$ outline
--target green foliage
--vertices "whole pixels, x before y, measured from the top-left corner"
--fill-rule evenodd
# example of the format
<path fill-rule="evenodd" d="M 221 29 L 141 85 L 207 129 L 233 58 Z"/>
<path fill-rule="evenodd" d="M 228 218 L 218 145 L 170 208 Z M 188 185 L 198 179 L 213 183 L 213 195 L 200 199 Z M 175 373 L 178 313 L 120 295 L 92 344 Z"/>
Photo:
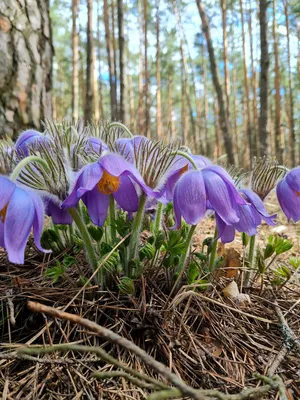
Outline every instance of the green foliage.
<path fill-rule="evenodd" d="M 134 283 L 132 279 L 128 277 L 123 277 L 122 276 L 121 281 L 118 285 L 118 290 L 119 288 L 120 293 L 129 295 L 134 294 L 135 290 L 135 288 Z"/>
<path fill-rule="evenodd" d="M 293 243 L 289 240 L 279 236 L 274 235 L 270 235 L 268 239 L 268 241 L 269 249 L 273 248 L 273 252 L 275 252 L 277 256 L 284 253 L 288 251 L 293 247 Z M 269 252 L 272 250 L 268 250 Z"/>
<path fill-rule="evenodd" d="M 51 279 L 53 284 L 57 282 L 59 278 L 63 278 L 65 276 L 67 269 L 71 267 L 75 264 L 76 264 L 76 259 L 73 257 L 69 256 L 65 256 L 61 262 L 57 260 L 54 266 L 48 267 L 46 271 L 45 270 L 45 275 L 46 277 Z"/>

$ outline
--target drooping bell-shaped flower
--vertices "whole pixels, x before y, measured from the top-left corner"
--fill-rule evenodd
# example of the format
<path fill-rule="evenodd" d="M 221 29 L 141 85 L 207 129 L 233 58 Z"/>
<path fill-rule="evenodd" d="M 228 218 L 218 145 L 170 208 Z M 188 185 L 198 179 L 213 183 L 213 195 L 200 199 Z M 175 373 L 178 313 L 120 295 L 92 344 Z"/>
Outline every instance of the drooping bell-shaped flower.
<path fill-rule="evenodd" d="M 152 194 L 151 190 L 146 186 L 142 178 L 134 166 L 119 155 L 111 153 L 102 156 L 98 161 L 86 166 L 79 172 L 73 189 L 70 194 L 63 203 L 62 207 L 72 208 L 76 206 L 81 198 L 85 204 L 92 220 L 95 225 L 102 226 L 105 222 L 110 201 L 110 194 L 118 204 L 124 210 L 130 212 L 138 211 L 139 199 L 135 183 L 139 185 L 143 190 L 150 195 Z"/>
<path fill-rule="evenodd" d="M 174 208 L 176 221 L 175 228 L 179 228 L 182 216 L 188 224 L 195 225 L 203 218 L 208 208 L 214 210 L 226 224 L 231 225 L 239 221 L 238 206 L 246 203 L 236 188 L 229 174 L 222 168 L 218 166 L 209 166 L 199 170 L 191 170 L 183 174 L 175 186 L 174 195 Z"/>
<path fill-rule="evenodd" d="M 37 248 L 41 251 L 48 252 L 41 247 L 40 240 L 43 228 L 44 214 L 43 204 L 40 198 L 32 191 L 18 186 L 13 182 L 6 178 L 0 177 L 1 192 L 0 203 L 0 245 L 6 249 L 9 261 L 13 263 L 20 264 L 24 264 L 24 257 L 25 249 L 32 227 L 34 234 L 34 241 Z"/>
<path fill-rule="evenodd" d="M 234 240 L 235 234 L 235 230 L 246 233 L 250 236 L 253 236 L 257 234 L 257 228 L 264 220 L 267 224 L 272 226 L 276 224 L 274 220 L 278 214 L 269 215 L 262 201 L 258 195 L 251 190 L 247 189 L 242 189 L 240 192 L 245 199 L 246 200 L 246 204 L 238 206 L 237 212 L 239 217 L 239 221 L 230 225 L 226 224 L 216 213 L 216 220 L 218 232 L 218 237 L 221 237 L 222 243 L 228 243 Z"/>
<path fill-rule="evenodd" d="M 294 222 L 300 221 L 300 167 L 296 167 L 289 172 L 287 174 L 277 185 L 276 191 L 278 200 L 282 210 L 286 216 L 289 222 L 291 218 Z"/>
<path fill-rule="evenodd" d="M 73 219 L 66 208 L 61 208 L 61 206 L 55 202 L 51 197 L 45 199 L 45 213 L 47 216 L 51 216 L 52 218 L 53 223 L 56 224 L 71 225 L 73 221 Z"/>
<path fill-rule="evenodd" d="M 27 157 L 30 153 L 30 147 L 34 148 L 40 143 L 49 143 L 50 139 L 39 132 L 35 130 L 31 129 L 30 129 L 21 133 L 18 138 L 15 144 L 15 148 L 20 157 Z"/>

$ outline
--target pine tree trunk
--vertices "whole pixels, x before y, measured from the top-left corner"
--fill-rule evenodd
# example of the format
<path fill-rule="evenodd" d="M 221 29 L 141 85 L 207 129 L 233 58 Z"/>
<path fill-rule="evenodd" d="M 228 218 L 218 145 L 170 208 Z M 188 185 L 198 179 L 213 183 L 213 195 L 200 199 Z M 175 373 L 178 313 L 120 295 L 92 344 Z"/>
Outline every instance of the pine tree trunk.
<path fill-rule="evenodd" d="M 5 1 L 0 2 L 0 116 L 0 135 L 5 135 L 15 138 L 23 130 L 30 127 L 41 129 L 41 122 L 45 117 L 52 118 L 52 60 L 53 54 L 51 24 L 49 13 L 49 4 L 47 0 L 32 0 L 29 7 L 29 2 Z"/>
<path fill-rule="evenodd" d="M 284 0 L 284 11 L 286 24 L 287 38 L 287 44 L 288 64 L 289 98 L 289 138 L 290 158 L 290 164 L 293 168 L 296 164 L 296 154 L 295 150 L 296 144 L 295 130 L 294 115 L 294 104 L 293 87 L 293 83 L 291 65 L 291 61 L 290 38 L 289 20 L 288 9 L 288 5 L 286 0 Z"/>
<path fill-rule="evenodd" d="M 276 0 L 273 0 L 273 32 L 274 48 L 275 70 L 274 84 L 275 88 L 275 148 L 275 153 L 278 160 L 281 164 L 283 161 L 283 146 L 284 146 L 283 142 L 281 124 L 281 106 L 280 83 L 279 61 L 278 50 L 277 30 L 276 15 Z"/>
<path fill-rule="evenodd" d="M 144 86 L 145 111 L 145 134 L 148 138 L 151 133 L 150 124 L 150 109 L 149 86 L 149 81 L 148 58 L 148 0 L 144 0 L 143 2 L 144 22 L 144 75 L 145 79 Z"/>
<path fill-rule="evenodd" d="M 226 152 L 227 154 L 229 164 L 234 164 L 235 160 L 232 143 L 232 139 L 229 130 L 229 123 L 226 110 L 224 95 L 218 74 L 216 59 L 211 37 L 208 23 L 207 18 L 202 1 L 200 0 L 196 0 L 200 16 L 202 23 L 202 29 L 204 34 L 206 38 L 208 51 L 213 81 L 217 96 L 220 121 L 220 123 Z"/>
<path fill-rule="evenodd" d="M 250 48 L 251 68 L 251 72 L 252 76 L 251 80 L 252 98 L 252 114 L 253 112 L 252 121 L 252 141 L 253 155 L 257 157 L 258 151 L 258 121 L 257 98 L 257 74 L 256 70 L 254 66 L 254 59 L 253 42 L 252 19 L 251 0 L 249 0 L 249 7 L 248 11 L 249 15 L 248 22 L 248 30 L 250 41 Z"/>
<path fill-rule="evenodd" d="M 139 134 L 145 134 L 145 124 L 144 101 L 144 91 L 143 82 L 144 78 L 143 57 L 143 17 L 141 0 L 137 0 L 138 6 L 138 11 L 139 33 L 139 89 L 138 112 L 138 122 L 137 126 Z"/>
<path fill-rule="evenodd" d="M 79 60 L 78 49 L 78 39 L 77 24 L 77 20 L 79 0 L 72 0 L 72 69 L 72 111 L 73 117 L 76 121 L 79 117 L 79 79 L 78 64 Z"/>
<path fill-rule="evenodd" d="M 100 0 L 98 0 L 97 3 L 97 57 L 98 67 L 99 87 L 99 115 L 100 119 L 104 120 L 105 118 L 104 109 L 103 88 L 101 76 L 101 45 L 100 24 Z"/>
<path fill-rule="evenodd" d="M 129 103 L 130 121 L 130 128 L 131 132 L 135 132 L 136 126 L 136 119 L 134 103 L 134 97 L 133 88 L 132 75 L 130 74 L 128 74 L 128 80 L 129 98 Z"/>
<path fill-rule="evenodd" d="M 114 1 L 116 0 L 111 0 L 111 33 L 110 38 L 112 43 L 111 44 L 112 53 L 113 65 L 113 75 L 115 78 L 115 82 L 113 86 L 115 102 L 114 119 L 120 120 L 120 111 L 117 94 L 118 90 L 117 84 L 118 80 L 117 67 L 117 48 L 116 44 L 115 23 L 115 10 Z"/>
<path fill-rule="evenodd" d="M 169 125 L 170 123 L 171 136 L 172 140 L 175 140 L 177 135 L 175 121 L 175 115 L 173 101 L 173 71 L 171 68 L 168 73 L 168 96 L 169 116 Z"/>
<path fill-rule="evenodd" d="M 244 81 L 244 85 L 246 104 L 246 113 L 247 121 L 246 126 L 249 150 L 249 164 L 251 167 L 254 154 L 252 135 L 251 116 L 250 103 L 249 84 L 248 80 L 247 61 L 246 49 L 245 28 L 244 19 L 243 0 L 239 0 L 242 28 L 242 32 L 243 54 L 243 61 Z"/>
<path fill-rule="evenodd" d="M 224 84 L 225 88 L 226 104 L 228 118 L 229 120 L 230 114 L 230 84 L 229 80 L 228 63 L 228 48 L 227 27 L 227 17 L 226 0 L 221 0 L 222 18 L 223 40 L 223 50 L 224 72 Z"/>
<path fill-rule="evenodd" d="M 91 121 L 94 116 L 94 101 L 93 82 L 94 78 L 93 63 L 93 19 L 92 15 L 93 9 L 93 0 L 87 0 L 88 21 L 87 24 L 87 57 L 86 80 L 86 94 L 85 111 L 84 115 L 85 121 Z"/>
<path fill-rule="evenodd" d="M 207 73 L 206 68 L 205 51 L 204 44 L 202 44 L 201 46 L 201 50 L 202 70 L 202 77 L 204 92 L 204 96 L 203 94 L 204 100 L 204 107 L 203 111 L 204 123 L 204 130 L 205 144 L 205 148 L 204 150 L 206 155 L 209 157 L 211 153 L 210 144 L 208 136 L 208 120 L 207 122 L 208 116 L 208 111 L 207 90 Z"/>
<path fill-rule="evenodd" d="M 116 77 L 114 71 L 113 59 L 112 52 L 113 52 L 110 31 L 109 17 L 108 8 L 108 0 L 103 0 L 103 14 L 105 30 L 105 36 L 107 55 L 109 72 L 110 92 L 110 101 L 111 115 L 111 119 L 114 120 L 117 118 L 117 109 L 116 86 Z"/>
<path fill-rule="evenodd" d="M 156 92 L 156 131 L 157 137 L 158 139 L 162 139 L 162 116 L 161 95 L 161 85 L 160 62 L 160 27 L 159 10 L 159 6 L 160 0 L 156 0 L 156 87 L 157 85 Z"/>
<path fill-rule="evenodd" d="M 260 48 L 261 52 L 260 71 L 260 104 L 259 127 L 259 155 L 262 156 L 267 154 L 267 140 L 268 134 L 267 130 L 268 122 L 268 79 L 269 63 L 268 40 L 268 23 L 267 16 L 268 0 L 260 0 L 260 10 L 259 14 L 260 26 Z"/>
<path fill-rule="evenodd" d="M 126 114 L 125 109 L 126 111 L 125 98 L 126 89 L 125 80 L 125 50 L 124 27 L 124 12 L 123 8 L 124 8 L 123 0 L 118 0 L 117 4 L 118 6 L 118 31 L 119 53 L 119 61 L 120 83 L 120 114 L 119 116 L 121 121 L 126 124 L 127 123 L 126 118 Z"/>

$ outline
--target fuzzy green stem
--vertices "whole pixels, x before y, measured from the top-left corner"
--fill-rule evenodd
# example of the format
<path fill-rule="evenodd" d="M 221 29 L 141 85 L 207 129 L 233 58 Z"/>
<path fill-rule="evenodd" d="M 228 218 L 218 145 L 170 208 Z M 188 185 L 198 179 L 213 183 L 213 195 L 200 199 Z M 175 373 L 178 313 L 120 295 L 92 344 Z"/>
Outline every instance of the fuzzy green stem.
<path fill-rule="evenodd" d="M 248 258 L 249 264 L 249 268 L 246 274 L 245 279 L 244 285 L 247 287 L 248 286 L 251 275 L 253 276 L 253 273 L 255 261 L 255 257 L 256 241 L 256 235 L 254 235 L 250 237 L 249 248 L 249 253 Z"/>
<path fill-rule="evenodd" d="M 173 155 L 179 155 L 187 159 L 192 165 L 195 170 L 198 170 L 199 169 L 196 164 L 192 157 L 188 154 L 185 152 L 179 150 L 171 153 Z"/>
<path fill-rule="evenodd" d="M 40 157 L 36 156 L 28 156 L 18 163 L 18 164 L 13 171 L 10 177 L 11 181 L 15 181 L 23 168 L 28 164 L 32 162 L 38 163 L 42 165 L 48 173 L 50 173 L 50 169 L 48 164 L 45 160 Z"/>
<path fill-rule="evenodd" d="M 218 231 L 216 226 L 214 236 L 211 249 L 209 261 L 209 271 L 212 273 L 214 269 L 215 259 L 216 261 L 217 248 L 218 238 L 217 240 L 218 235 Z"/>
<path fill-rule="evenodd" d="M 174 284 L 171 291 L 165 304 L 165 309 L 167 305 L 169 301 L 169 300 L 176 289 L 183 275 L 187 268 L 188 264 L 189 255 L 190 251 L 190 247 L 193 235 L 197 225 L 192 225 L 190 228 L 186 241 L 186 245 L 183 254 L 182 267 L 178 276 L 175 283 Z"/>
<path fill-rule="evenodd" d="M 159 232 L 161 228 L 162 215 L 163 211 L 163 204 L 159 202 L 157 207 L 155 219 L 155 234 L 157 235 Z"/>
<path fill-rule="evenodd" d="M 111 238 L 113 242 L 116 240 L 116 231 L 115 214 L 115 203 L 114 199 L 112 195 L 110 195 L 110 201 L 109 212 L 110 224 L 111 234 Z"/>
<path fill-rule="evenodd" d="M 120 122 L 111 122 L 109 126 L 109 130 L 113 127 L 119 127 L 126 131 L 126 132 L 129 136 L 131 139 L 133 136 L 133 135 L 129 129 L 123 124 Z"/>
<path fill-rule="evenodd" d="M 132 227 L 132 231 L 129 246 L 129 260 L 135 259 L 137 257 L 137 253 L 139 242 L 139 237 L 142 225 L 147 197 L 144 193 L 140 197 L 140 201 L 138 210 L 135 216 Z"/>
<path fill-rule="evenodd" d="M 86 227 L 86 226 L 82 220 L 78 211 L 76 208 L 70 208 L 68 210 L 74 221 L 81 235 L 81 236 L 84 246 L 87 258 L 93 273 L 97 268 L 98 264 L 97 259 L 91 240 L 90 236 Z M 97 280 L 96 276 L 94 280 Z M 99 284 L 98 280 L 96 283 Z"/>

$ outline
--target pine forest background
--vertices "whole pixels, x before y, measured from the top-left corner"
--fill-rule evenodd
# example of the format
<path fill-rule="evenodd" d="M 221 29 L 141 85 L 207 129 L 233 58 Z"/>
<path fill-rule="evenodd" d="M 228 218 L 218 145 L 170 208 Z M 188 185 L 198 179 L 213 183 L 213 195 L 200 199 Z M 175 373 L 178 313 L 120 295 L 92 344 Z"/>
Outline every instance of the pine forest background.
<path fill-rule="evenodd" d="M 275 156 L 290 167 L 300 163 L 300 4 L 295 0 L 222 0 L 218 1 L 206 0 L 91 0 L 50 0 L 53 52 L 51 100 L 52 104 L 51 117 L 59 120 L 66 117 L 83 118 L 87 120 L 119 120 L 128 126 L 132 132 L 156 139 L 180 139 L 195 152 L 215 159 L 227 154 L 227 162 L 249 167 L 254 156 L 264 155 Z"/>

